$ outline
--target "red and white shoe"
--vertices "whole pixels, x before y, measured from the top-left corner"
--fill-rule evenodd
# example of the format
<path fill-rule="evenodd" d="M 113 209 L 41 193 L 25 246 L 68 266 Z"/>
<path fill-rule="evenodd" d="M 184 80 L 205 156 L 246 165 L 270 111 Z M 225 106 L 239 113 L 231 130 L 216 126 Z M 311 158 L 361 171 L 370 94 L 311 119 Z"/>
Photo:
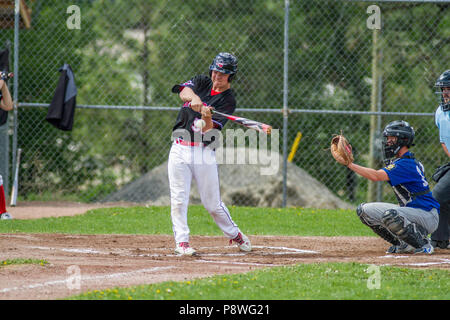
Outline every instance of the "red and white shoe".
<path fill-rule="evenodd" d="M 249 252 L 253 249 L 252 248 L 249 238 L 242 233 L 240 231 L 237 236 L 234 239 L 230 240 L 230 244 L 233 242 L 235 242 L 241 251 Z"/>
<path fill-rule="evenodd" d="M 197 253 L 196 252 L 193 248 L 191 248 L 188 242 L 180 242 L 179 244 L 178 242 L 175 251 L 176 253 L 180 255 L 191 256 Z"/>

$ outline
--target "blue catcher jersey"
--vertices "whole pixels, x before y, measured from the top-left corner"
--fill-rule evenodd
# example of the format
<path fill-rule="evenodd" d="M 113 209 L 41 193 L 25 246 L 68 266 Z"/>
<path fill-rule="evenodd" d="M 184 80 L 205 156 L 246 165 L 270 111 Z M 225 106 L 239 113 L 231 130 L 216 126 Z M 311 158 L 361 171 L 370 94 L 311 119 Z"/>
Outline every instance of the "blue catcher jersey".
<path fill-rule="evenodd" d="M 390 180 L 388 182 L 392 187 L 397 198 L 400 206 L 404 206 L 423 209 L 429 211 L 435 207 L 439 212 L 440 205 L 433 197 L 427 181 L 424 174 L 424 168 L 422 164 L 414 158 L 414 156 L 411 152 L 407 152 L 400 158 L 393 161 L 383 169 L 388 175 Z"/>

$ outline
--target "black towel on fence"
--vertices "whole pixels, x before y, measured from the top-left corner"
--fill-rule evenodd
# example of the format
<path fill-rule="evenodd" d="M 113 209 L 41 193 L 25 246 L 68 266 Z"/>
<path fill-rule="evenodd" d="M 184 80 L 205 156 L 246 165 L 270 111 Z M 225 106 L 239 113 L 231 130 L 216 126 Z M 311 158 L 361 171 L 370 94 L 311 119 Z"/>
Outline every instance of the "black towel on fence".
<path fill-rule="evenodd" d="M 74 75 L 70 65 L 66 64 L 59 69 L 61 73 L 55 93 L 47 113 L 46 120 L 57 128 L 66 131 L 71 131 L 73 126 L 76 104 L 77 89 L 75 83 Z"/>

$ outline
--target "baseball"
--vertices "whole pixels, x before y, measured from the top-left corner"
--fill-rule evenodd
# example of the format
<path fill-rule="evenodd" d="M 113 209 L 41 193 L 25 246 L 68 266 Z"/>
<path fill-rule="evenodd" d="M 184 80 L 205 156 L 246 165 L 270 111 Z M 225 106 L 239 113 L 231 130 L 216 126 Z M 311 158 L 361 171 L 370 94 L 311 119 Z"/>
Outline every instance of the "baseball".
<path fill-rule="evenodd" d="M 202 119 L 200 119 L 195 122 L 195 127 L 199 128 L 200 129 L 201 129 L 206 126 L 206 122 Z"/>

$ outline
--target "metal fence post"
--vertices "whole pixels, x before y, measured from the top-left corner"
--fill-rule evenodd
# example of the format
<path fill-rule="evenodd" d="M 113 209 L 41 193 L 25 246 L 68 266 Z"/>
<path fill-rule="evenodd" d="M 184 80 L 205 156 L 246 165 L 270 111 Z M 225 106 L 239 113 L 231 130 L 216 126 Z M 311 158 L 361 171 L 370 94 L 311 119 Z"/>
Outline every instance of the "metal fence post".
<path fill-rule="evenodd" d="M 13 103 L 14 107 L 13 112 L 14 118 L 13 125 L 14 131 L 13 135 L 12 152 L 12 158 L 13 172 L 16 172 L 17 168 L 15 168 L 16 164 L 17 144 L 17 138 L 18 116 L 18 94 L 19 62 L 19 31 L 20 9 L 20 0 L 15 0 L 15 6 L 14 29 L 14 78 Z"/>
<path fill-rule="evenodd" d="M 289 44 L 288 38 L 289 32 L 289 0 L 285 0 L 285 9 L 284 42 L 284 67 L 283 100 L 283 207 L 286 207 L 287 197 L 287 155 L 288 125 L 288 72 L 289 68 L 288 64 Z"/>

